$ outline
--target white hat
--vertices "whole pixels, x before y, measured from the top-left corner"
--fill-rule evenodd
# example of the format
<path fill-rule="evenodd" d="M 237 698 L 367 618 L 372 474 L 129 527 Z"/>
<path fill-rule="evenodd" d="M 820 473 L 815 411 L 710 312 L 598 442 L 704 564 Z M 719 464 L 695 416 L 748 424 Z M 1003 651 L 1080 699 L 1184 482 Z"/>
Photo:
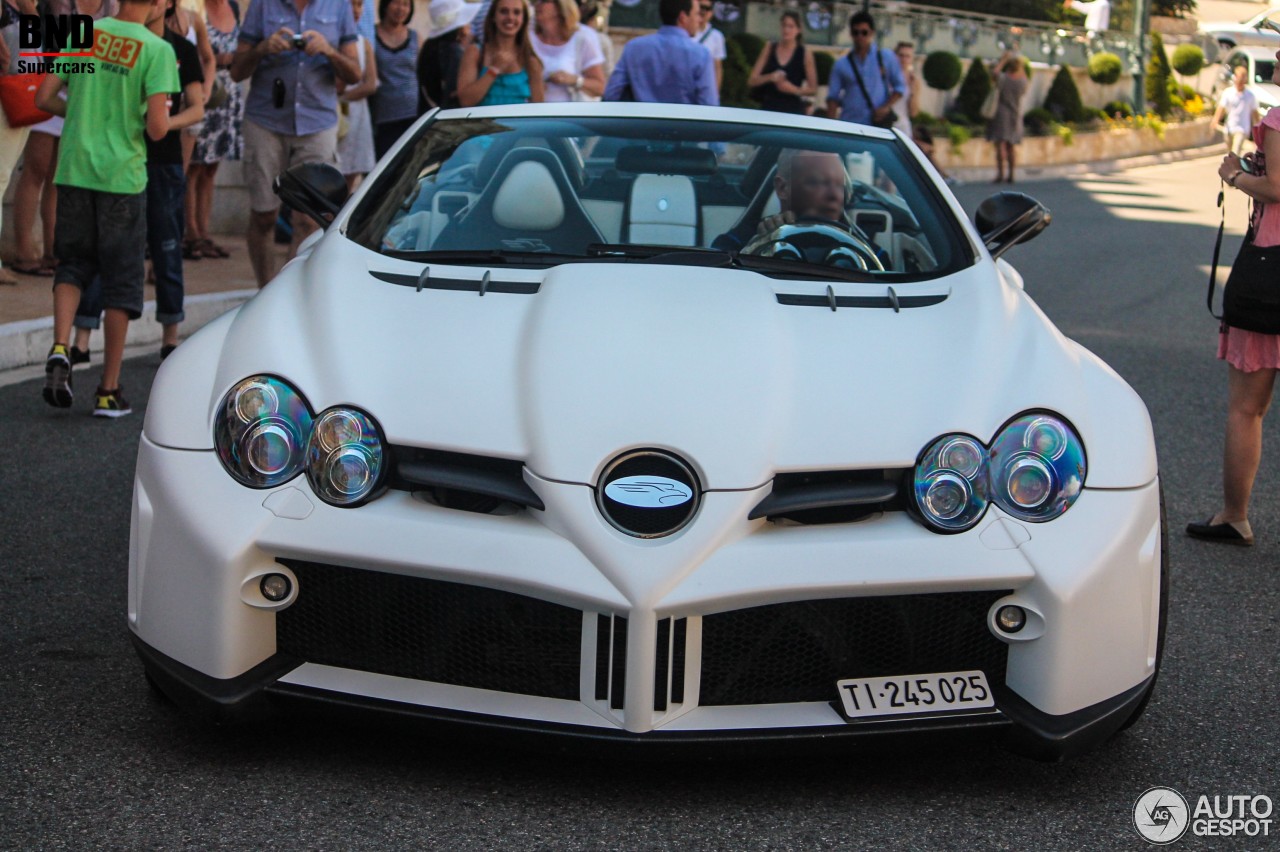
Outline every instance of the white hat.
<path fill-rule="evenodd" d="M 428 8 L 428 13 L 430 20 L 430 28 L 426 35 L 426 39 L 431 39 L 468 25 L 481 9 L 482 4 L 477 2 L 466 2 L 466 0 L 432 0 Z"/>

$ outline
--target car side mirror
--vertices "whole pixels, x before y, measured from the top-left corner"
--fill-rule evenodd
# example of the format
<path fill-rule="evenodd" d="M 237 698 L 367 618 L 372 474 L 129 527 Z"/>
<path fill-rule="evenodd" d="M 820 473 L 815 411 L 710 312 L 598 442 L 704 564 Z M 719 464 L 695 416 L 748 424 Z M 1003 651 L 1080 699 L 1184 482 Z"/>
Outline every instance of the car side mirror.
<path fill-rule="evenodd" d="M 1028 241 L 1045 229 L 1051 222 L 1051 213 L 1044 205 L 1027 195 L 1019 192 L 1005 191 L 989 197 L 980 204 L 974 214 L 974 222 L 983 241 L 993 259 L 997 259 L 1014 245 Z"/>
<path fill-rule="evenodd" d="M 291 167 L 275 179 L 273 186 L 274 191 L 286 204 L 313 219 L 322 228 L 326 228 L 341 209 L 349 195 L 345 178 L 334 166 L 318 163 L 302 163 Z"/>

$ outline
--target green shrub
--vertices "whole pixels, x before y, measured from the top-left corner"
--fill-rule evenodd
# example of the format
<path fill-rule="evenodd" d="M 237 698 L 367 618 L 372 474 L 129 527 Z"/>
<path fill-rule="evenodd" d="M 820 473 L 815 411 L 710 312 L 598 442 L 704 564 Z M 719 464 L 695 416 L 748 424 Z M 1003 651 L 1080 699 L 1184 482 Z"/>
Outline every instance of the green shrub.
<path fill-rule="evenodd" d="M 835 62 L 835 58 L 830 52 L 813 50 L 813 53 L 818 82 L 819 85 L 827 85 L 829 81 L 830 75 Z"/>
<path fill-rule="evenodd" d="M 936 121 L 935 117 L 931 114 L 921 109 L 912 119 L 913 124 L 928 125 L 933 125 Z"/>
<path fill-rule="evenodd" d="M 981 110 L 994 85 L 991 75 L 984 62 L 979 59 L 973 59 L 962 83 L 956 101 L 956 110 L 967 116 L 974 122 L 982 122 Z"/>
<path fill-rule="evenodd" d="M 1178 46 L 1173 53 L 1171 60 L 1172 68 L 1179 74 L 1186 76 L 1193 76 L 1199 74 L 1206 64 L 1205 56 L 1202 49 L 1197 44 L 1185 43 Z"/>
<path fill-rule="evenodd" d="M 1057 120 L 1076 122 L 1085 120 L 1086 116 L 1080 94 L 1068 67 L 1063 64 L 1054 79 L 1043 105 Z"/>
<path fill-rule="evenodd" d="M 730 35 L 726 39 L 726 53 L 728 43 L 736 43 L 741 50 L 749 71 L 766 45 L 766 41 L 758 35 L 744 31 Z"/>
<path fill-rule="evenodd" d="M 952 110 L 945 114 L 945 121 L 956 126 L 967 127 L 971 126 L 971 121 L 967 115 L 957 110 Z"/>
<path fill-rule="evenodd" d="M 1146 98 L 1150 105 L 1151 111 L 1163 118 L 1173 110 L 1169 88 L 1171 76 L 1170 64 L 1159 33 L 1151 33 L 1151 57 L 1146 70 Z"/>
<path fill-rule="evenodd" d="M 1088 61 L 1088 73 L 1091 80 L 1100 85 L 1107 85 L 1114 84 L 1120 77 L 1123 67 L 1120 57 L 1113 53 L 1104 52 L 1093 55 Z"/>
<path fill-rule="evenodd" d="M 963 68 L 959 57 L 952 53 L 944 51 L 936 51 L 928 54 L 923 65 L 922 74 L 926 84 L 935 89 L 942 91 L 951 91 L 960 81 Z"/>
<path fill-rule="evenodd" d="M 1103 112 L 1109 117 L 1115 117 L 1118 115 L 1122 117 L 1130 117 L 1134 115 L 1134 109 L 1127 101 L 1115 100 L 1104 105 Z"/>
<path fill-rule="evenodd" d="M 1041 107 L 1028 110 L 1023 118 L 1024 126 L 1029 133 L 1037 136 L 1046 135 L 1051 127 L 1055 122 L 1054 115 L 1047 109 Z"/>
<path fill-rule="evenodd" d="M 1197 93 L 1192 86 L 1178 83 L 1171 86 L 1171 94 L 1185 101 L 1189 100 L 1197 96 Z"/>
<path fill-rule="evenodd" d="M 748 59 L 736 35 L 726 40 L 726 58 L 722 63 L 722 82 L 720 92 L 721 105 L 748 108 L 753 108 L 759 105 L 751 96 L 747 84 L 755 58 Z"/>
<path fill-rule="evenodd" d="M 963 144 L 973 138 L 969 128 L 961 125 L 951 124 L 947 129 L 949 143 L 952 153 L 958 154 Z"/>

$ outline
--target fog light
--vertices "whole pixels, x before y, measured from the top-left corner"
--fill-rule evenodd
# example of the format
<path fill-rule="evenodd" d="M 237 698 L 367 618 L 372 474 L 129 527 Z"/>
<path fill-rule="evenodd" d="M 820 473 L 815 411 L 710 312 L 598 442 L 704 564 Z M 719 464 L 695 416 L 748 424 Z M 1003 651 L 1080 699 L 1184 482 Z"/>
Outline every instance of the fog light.
<path fill-rule="evenodd" d="M 1026 625 L 1026 613 L 1020 606 L 1008 605 L 1000 608 L 997 613 L 996 620 L 998 627 L 1003 631 L 1010 634 L 1019 632 Z"/>
<path fill-rule="evenodd" d="M 274 602 L 282 601 L 289 597 L 292 590 L 292 583 L 287 576 L 277 573 L 264 575 L 260 582 L 260 591 L 267 600 Z"/>

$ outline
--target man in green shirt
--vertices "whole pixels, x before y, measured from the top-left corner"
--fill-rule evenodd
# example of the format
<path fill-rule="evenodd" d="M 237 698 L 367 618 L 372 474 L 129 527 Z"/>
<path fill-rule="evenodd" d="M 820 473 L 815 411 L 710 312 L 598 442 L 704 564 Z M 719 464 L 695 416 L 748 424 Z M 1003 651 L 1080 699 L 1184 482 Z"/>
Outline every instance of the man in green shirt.
<path fill-rule="evenodd" d="M 147 24 L 164 13 L 164 0 L 122 0 L 117 16 L 94 23 L 93 57 L 85 61 L 56 60 L 36 95 L 38 107 L 66 118 L 55 181 L 59 188 L 55 252 L 60 261 L 54 276 L 54 343 L 47 358 L 44 400 L 55 407 L 68 408 L 73 400 L 68 343 L 81 292 L 98 275 L 102 282 L 105 311 L 104 367 L 92 414 L 116 418 L 132 412 L 120 389 L 119 376 L 129 321 L 142 315 L 145 256 L 146 135 L 157 142 L 169 131 L 169 96 L 180 91 L 173 48 L 147 29 Z M 58 96 L 64 86 L 69 93 L 65 102 Z"/>

